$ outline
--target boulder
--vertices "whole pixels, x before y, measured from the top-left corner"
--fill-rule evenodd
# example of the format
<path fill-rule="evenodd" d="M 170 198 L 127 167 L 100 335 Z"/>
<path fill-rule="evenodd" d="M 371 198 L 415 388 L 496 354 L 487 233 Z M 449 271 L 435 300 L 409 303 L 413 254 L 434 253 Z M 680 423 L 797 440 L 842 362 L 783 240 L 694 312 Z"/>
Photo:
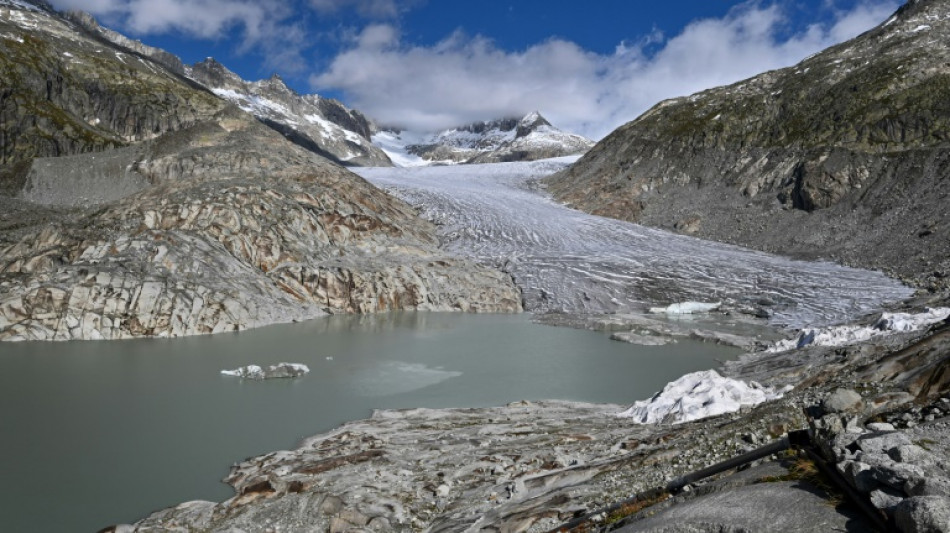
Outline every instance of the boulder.
<path fill-rule="evenodd" d="M 950 498 L 938 496 L 915 496 L 904 500 L 894 508 L 893 516 L 897 527 L 902 533 L 941 533 L 950 531 Z"/>
<path fill-rule="evenodd" d="M 822 408 L 825 413 L 840 413 L 853 412 L 859 410 L 863 405 L 863 400 L 860 394 L 853 390 L 839 388 L 830 394 L 822 403 Z"/>

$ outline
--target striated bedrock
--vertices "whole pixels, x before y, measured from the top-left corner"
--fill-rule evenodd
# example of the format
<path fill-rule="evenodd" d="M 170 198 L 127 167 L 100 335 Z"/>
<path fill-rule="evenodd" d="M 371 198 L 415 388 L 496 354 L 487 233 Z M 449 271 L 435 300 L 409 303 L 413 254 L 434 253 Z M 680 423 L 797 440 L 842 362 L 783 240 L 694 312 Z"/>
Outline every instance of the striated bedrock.
<path fill-rule="evenodd" d="M 35 189 L 31 200 L 49 212 L 33 221 L 6 220 L 0 239 L 0 340 L 53 340 L 173 336 L 232 331 L 272 323 L 304 319 L 325 313 L 412 310 L 515 312 L 521 309 L 521 294 L 506 274 L 440 252 L 432 225 L 419 219 L 408 205 L 389 196 L 344 169 L 293 144 L 239 110 L 230 107 L 211 121 L 140 145 L 125 154 L 138 181 L 149 186 L 119 200 L 84 209 L 59 206 L 60 195 L 44 195 L 43 190 L 56 191 L 55 176 L 41 176 L 46 188 Z M 127 173 L 117 173 L 111 186 L 105 175 L 94 186 L 108 188 L 130 178 Z M 86 154 L 90 160 L 103 154 Z"/>
<path fill-rule="evenodd" d="M 809 58 L 792 67 L 769 72 L 738 83 L 663 102 L 605 138 L 574 166 L 547 180 L 555 198 L 586 211 L 760 249 L 807 258 L 826 257 L 857 266 L 881 269 L 924 287 L 947 287 L 950 276 L 950 214 L 945 207 L 950 189 L 950 38 L 950 7 L 945 2 L 918 0 L 910 2 L 877 28 Z"/>

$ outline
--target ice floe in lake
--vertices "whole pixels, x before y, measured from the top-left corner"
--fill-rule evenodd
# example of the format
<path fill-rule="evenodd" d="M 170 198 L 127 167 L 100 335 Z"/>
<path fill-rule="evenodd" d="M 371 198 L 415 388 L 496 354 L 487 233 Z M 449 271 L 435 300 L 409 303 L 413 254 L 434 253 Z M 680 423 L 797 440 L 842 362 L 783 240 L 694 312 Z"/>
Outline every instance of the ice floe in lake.
<path fill-rule="evenodd" d="M 776 353 L 811 346 L 844 346 L 895 333 L 916 331 L 945 320 L 950 316 L 950 308 L 934 308 L 921 313 L 882 313 L 882 317 L 870 326 L 854 325 L 846 325 L 822 328 L 803 329 L 797 337 L 777 342 L 766 351 Z"/>
<path fill-rule="evenodd" d="M 293 363 L 278 363 L 280 364 L 270 366 L 265 369 L 258 365 L 249 365 L 232 370 L 222 370 L 220 374 L 238 377 L 245 379 L 252 379 L 259 380 L 281 378 L 292 378 L 301 376 L 310 372 L 308 365 Z"/>
<path fill-rule="evenodd" d="M 636 402 L 628 409 L 618 414 L 639 424 L 670 423 L 681 423 L 722 414 L 735 412 L 746 406 L 754 406 L 767 401 L 781 398 L 788 388 L 779 390 L 762 386 L 755 382 L 746 382 L 724 377 L 713 370 L 708 370 L 687 374 L 668 384 L 650 399 Z"/>
<path fill-rule="evenodd" d="M 913 290 L 877 272 L 848 268 L 828 262 L 799 261 L 733 246 L 703 240 L 576 211 L 552 200 L 538 184 L 538 179 L 568 166 L 576 157 L 529 162 L 407 168 L 356 168 L 352 170 L 417 207 L 424 217 L 438 225 L 443 246 L 449 251 L 508 271 L 522 290 L 526 309 L 533 312 L 600 313 L 637 313 L 675 302 L 723 301 L 723 308 L 748 308 L 765 311 L 772 324 L 796 328 L 825 326 L 843 323 L 881 308 L 884 304 L 911 296 Z"/>

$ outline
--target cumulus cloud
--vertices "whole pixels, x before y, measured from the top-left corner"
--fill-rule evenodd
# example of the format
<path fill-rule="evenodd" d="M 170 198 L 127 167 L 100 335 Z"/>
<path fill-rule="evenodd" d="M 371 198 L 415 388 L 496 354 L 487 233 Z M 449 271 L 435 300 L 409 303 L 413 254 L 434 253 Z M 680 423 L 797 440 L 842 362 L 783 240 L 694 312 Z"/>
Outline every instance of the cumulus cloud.
<path fill-rule="evenodd" d="M 762 71 L 790 65 L 815 52 L 860 33 L 882 21 L 899 6 L 896 0 L 863 0 L 847 11 L 836 11 L 829 23 L 810 25 L 788 36 L 789 19 L 781 4 L 744 3 L 722 18 L 695 21 L 669 39 L 656 32 L 635 43 L 620 43 L 612 54 L 595 54 L 565 40 L 551 39 L 517 52 L 500 49 L 488 38 L 456 32 L 431 47 L 404 43 L 395 25 L 375 24 L 364 29 L 345 51 L 336 56 L 325 71 L 310 77 L 314 90 L 341 90 L 350 103 L 383 123 L 416 130 L 435 130 L 477 120 L 542 111 L 554 124 L 598 139 L 661 100 L 744 79 Z"/>

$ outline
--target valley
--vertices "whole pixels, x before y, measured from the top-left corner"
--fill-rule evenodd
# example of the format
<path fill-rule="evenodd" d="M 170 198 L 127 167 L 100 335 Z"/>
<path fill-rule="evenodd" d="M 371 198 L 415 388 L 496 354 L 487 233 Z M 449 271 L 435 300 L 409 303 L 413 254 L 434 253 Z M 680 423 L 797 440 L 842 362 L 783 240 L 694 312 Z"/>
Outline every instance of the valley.
<path fill-rule="evenodd" d="M 395 22 L 426 3 L 371 16 L 362 2 L 287 4 L 215 3 L 223 9 L 169 10 L 157 27 L 138 18 L 139 3 L 87 3 L 113 23 L 173 39 L 244 37 L 235 71 L 212 58 L 182 58 L 104 27 L 91 15 L 40 0 L 0 0 L 0 421 L 8 433 L 0 442 L 2 524 L 19 531 L 93 529 L 114 533 L 330 531 L 543 532 L 580 519 L 576 532 L 814 531 L 950 531 L 950 136 L 950 1 L 908 0 L 901 7 L 862 3 L 847 14 L 824 2 L 826 21 L 787 30 L 781 4 L 743 3 L 711 19 L 689 19 L 676 37 L 654 32 L 597 53 L 551 34 L 519 53 L 461 27 L 438 43 L 419 44 Z M 744 59 L 735 46 L 781 54 L 785 61 L 747 79 L 685 92 L 626 116 L 645 73 L 662 86 L 666 67 L 727 70 Z M 777 440 L 790 446 L 704 479 L 674 480 Z M 311 41 L 301 37 L 338 9 L 356 17 Z M 338 55 L 308 65 L 304 56 L 329 45 Z M 613 131 L 597 142 L 567 130 L 595 132 L 609 123 Z M 231 369 L 278 366 L 263 379 Z M 409 87 L 398 109 L 377 104 Z M 370 104 L 380 120 L 348 104 Z M 297 92 L 327 86 L 330 96 Z M 536 108 L 554 107 L 553 123 Z"/>

